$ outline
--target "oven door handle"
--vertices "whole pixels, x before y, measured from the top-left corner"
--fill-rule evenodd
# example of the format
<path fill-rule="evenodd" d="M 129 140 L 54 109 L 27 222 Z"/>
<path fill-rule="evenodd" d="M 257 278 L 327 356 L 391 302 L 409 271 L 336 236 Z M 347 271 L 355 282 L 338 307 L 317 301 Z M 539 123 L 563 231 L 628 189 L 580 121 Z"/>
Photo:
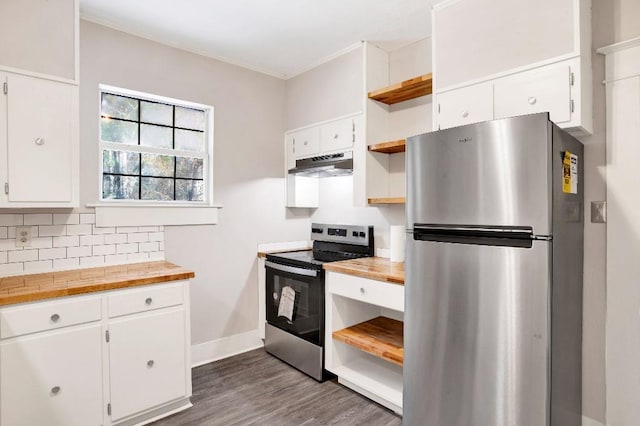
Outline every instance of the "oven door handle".
<path fill-rule="evenodd" d="M 270 268 L 285 272 L 312 277 L 317 277 L 320 271 L 296 267 L 278 264 L 270 261 L 265 261 L 265 265 Z"/>

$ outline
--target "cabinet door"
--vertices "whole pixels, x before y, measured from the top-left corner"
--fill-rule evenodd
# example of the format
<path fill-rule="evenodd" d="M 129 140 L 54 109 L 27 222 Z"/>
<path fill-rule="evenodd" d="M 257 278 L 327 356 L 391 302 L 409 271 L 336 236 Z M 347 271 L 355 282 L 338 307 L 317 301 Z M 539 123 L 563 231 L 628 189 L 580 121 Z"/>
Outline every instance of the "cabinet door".
<path fill-rule="evenodd" d="M 303 158 L 313 156 L 320 153 L 320 146 L 319 127 L 315 127 L 306 129 L 289 134 L 291 135 L 295 158 Z"/>
<path fill-rule="evenodd" d="M 79 329 L 54 331 L 21 338 L 0 344 L 0 401 L 1 411 L 0 424 L 10 426 L 31 426 L 35 425 L 62 426 L 86 426 L 103 424 L 102 345 L 101 325 L 91 325 Z"/>
<path fill-rule="evenodd" d="M 437 95 L 437 100 L 439 111 L 437 115 L 438 124 L 438 128 L 442 129 L 479 122 L 493 120 L 493 83 L 483 83 L 443 93 Z"/>
<path fill-rule="evenodd" d="M 494 84 L 494 95 L 495 119 L 542 112 L 549 112 L 551 120 L 556 123 L 568 122 L 571 118 L 570 75 L 571 71 L 569 65 L 561 65 L 542 68 L 499 79 Z"/>
<path fill-rule="evenodd" d="M 322 154 L 336 151 L 348 149 L 352 148 L 355 141 L 355 124 L 353 118 L 347 118 L 323 125 L 320 129 L 320 146 Z"/>
<path fill-rule="evenodd" d="M 75 109 L 77 92 L 77 87 L 69 84 L 13 74 L 8 75 L 8 173 L 9 191 L 8 198 L 10 202 L 45 202 L 68 203 L 72 201 L 72 193 L 74 174 L 74 155 L 77 121 L 78 113 Z"/>
<path fill-rule="evenodd" d="M 187 364 L 185 346 L 185 313 L 183 308 L 173 308 L 154 312 L 127 317 L 109 322 L 110 333 L 109 352 L 112 416 L 112 421 L 116 421 L 186 396 L 187 390 L 186 384 Z"/>

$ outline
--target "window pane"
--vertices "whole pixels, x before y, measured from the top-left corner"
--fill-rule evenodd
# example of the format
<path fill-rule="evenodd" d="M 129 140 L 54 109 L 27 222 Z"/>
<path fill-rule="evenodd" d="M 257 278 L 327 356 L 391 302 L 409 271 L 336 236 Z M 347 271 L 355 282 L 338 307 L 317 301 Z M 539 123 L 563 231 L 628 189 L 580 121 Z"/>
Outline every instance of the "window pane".
<path fill-rule="evenodd" d="M 126 122 L 124 121 L 114 120 L 107 118 L 101 118 L 101 137 L 102 141 L 120 143 L 132 145 L 138 145 L 138 127 L 137 123 Z"/>
<path fill-rule="evenodd" d="M 176 200 L 191 201 L 204 201 L 204 181 L 180 180 L 176 180 Z"/>
<path fill-rule="evenodd" d="M 141 124 L 140 131 L 140 145 L 164 148 L 172 149 L 172 129 L 167 127 L 163 127 L 151 125 Z"/>
<path fill-rule="evenodd" d="M 140 166 L 140 155 L 137 153 L 109 150 L 103 150 L 103 173 L 126 174 L 139 174 Z"/>
<path fill-rule="evenodd" d="M 142 200 L 174 200 L 173 193 L 173 179 L 159 178 L 154 178 L 142 177 Z"/>
<path fill-rule="evenodd" d="M 141 121 L 144 122 L 173 126 L 173 106 L 164 104 L 141 101 L 140 107 L 141 109 Z"/>
<path fill-rule="evenodd" d="M 139 178 L 134 177 L 122 176 L 103 175 L 103 199 L 139 199 Z"/>
<path fill-rule="evenodd" d="M 138 120 L 138 100 L 106 93 L 103 92 L 101 102 L 101 114 L 109 117 L 120 118 L 130 120 Z"/>
<path fill-rule="evenodd" d="M 205 122 L 205 111 L 181 107 L 176 106 L 175 117 L 175 126 L 185 128 L 197 130 L 204 130 Z"/>
<path fill-rule="evenodd" d="M 174 177 L 174 165 L 175 157 L 162 155 L 148 154 L 142 154 L 142 175 L 148 176 Z"/>
<path fill-rule="evenodd" d="M 176 157 L 176 177 L 181 178 L 203 179 L 203 159 L 194 158 Z"/>
<path fill-rule="evenodd" d="M 195 131 L 183 130 L 175 129 L 175 149 L 180 150 L 201 152 L 205 152 L 204 139 L 204 133 Z"/>

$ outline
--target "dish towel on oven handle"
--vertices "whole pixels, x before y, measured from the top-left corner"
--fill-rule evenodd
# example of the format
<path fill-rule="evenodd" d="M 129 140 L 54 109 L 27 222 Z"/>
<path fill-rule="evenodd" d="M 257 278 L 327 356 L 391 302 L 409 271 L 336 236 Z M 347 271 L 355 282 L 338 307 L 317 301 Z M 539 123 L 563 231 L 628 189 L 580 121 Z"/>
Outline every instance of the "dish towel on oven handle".
<path fill-rule="evenodd" d="M 293 314 L 296 294 L 294 289 L 290 286 L 286 286 L 282 288 L 278 310 L 278 315 L 286 318 L 290 321 L 292 321 Z"/>

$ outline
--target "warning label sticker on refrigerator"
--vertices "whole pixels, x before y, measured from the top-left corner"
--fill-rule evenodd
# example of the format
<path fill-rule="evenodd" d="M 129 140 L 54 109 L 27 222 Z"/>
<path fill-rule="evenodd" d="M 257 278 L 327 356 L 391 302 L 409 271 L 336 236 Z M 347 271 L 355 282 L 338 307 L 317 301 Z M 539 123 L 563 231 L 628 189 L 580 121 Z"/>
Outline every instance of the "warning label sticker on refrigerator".
<path fill-rule="evenodd" d="M 578 156 L 569 152 L 565 150 L 563 160 L 563 193 L 577 194 L 578 182 Z"/>

